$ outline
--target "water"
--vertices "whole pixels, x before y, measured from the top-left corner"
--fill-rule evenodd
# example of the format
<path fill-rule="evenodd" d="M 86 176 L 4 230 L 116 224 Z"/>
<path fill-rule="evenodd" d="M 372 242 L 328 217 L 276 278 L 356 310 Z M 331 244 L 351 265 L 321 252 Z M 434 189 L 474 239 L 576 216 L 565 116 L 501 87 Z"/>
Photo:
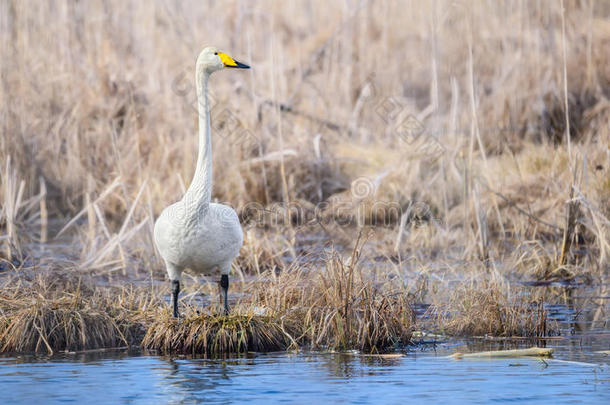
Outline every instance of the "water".
<path fill-rule="evenodd" d="M 610 311 L 606 284 L 589 291 L 581 285 L 569 297 L 569 305 L 546 305 L 551 320 L 559 323 L 562 339 L 548 339 L 545 346 L 557 348 L 553 359 L 543 360 L 532 358 L 506 359 L 472 359 L 454 360 L 446 357 L 453 352 L 507 349 L 532 345 L 519 340 L 511 341 L 476 343 L 453 340 L 434 345 L 424 344 L 410 348 L 405 356 L 398 358 L 382 358 L 354 354 L 322 353 L 290 353 L 250 354 L 245 357 L 226 359 L 197 359 L 161 357 L 139 352 L 122 351 L 73 354 L 61 354 L 51 357 L 24 356 L 0 357 L 0 403 L 131 403 L 135 404 L 196 403 L 295 403 L 299 404 L 340 403 L 352 404 L 365 403 L 499 403 L 508 402 L 531 403 L 610 403 L 610 357 L 595 352 L 610 349 L 610 333 L 607 315 Z M 424 319 L 427 306 L 417 306 L 418 319 Z"/>
<path fill-rule="evenodd" d="M 340 353 L 289 353 L 253 354 L 240 358 L 211 360 L 162 357 L 125 352 L 61 355 L 50 358 L 27 356 L 0 358 L 0 389 L 4 403 L 57 403 L 62 402 L 91 403 L 234 403 L 404 403 L 407 399 L 412 402 L 479 403 L 523 402 L 538 403 L 610 403 L 610 358 L 594 351 L 608 349 L 608 335 L 602 334 L 558 341 L 548 347 L 557 346 L 556 358 L 543 361 L 535 358 L 501 359 L 471 359 L 455 360 L 444 357 L 454 351 L 469 351 L 473 345 L 467 347 L 459 342 L 419 347 L 398 358 L 384 358 Z M 488 343 L 475 349 L 495 349 L 499 345 Z"/>

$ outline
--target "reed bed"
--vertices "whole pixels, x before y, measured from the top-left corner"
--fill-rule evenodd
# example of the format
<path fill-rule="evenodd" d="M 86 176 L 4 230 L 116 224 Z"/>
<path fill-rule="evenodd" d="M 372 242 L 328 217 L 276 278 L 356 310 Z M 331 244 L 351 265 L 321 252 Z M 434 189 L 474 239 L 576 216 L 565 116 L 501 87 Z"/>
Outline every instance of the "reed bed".
<path fill-rule="evenodd" d="M 184 315 L 179 319 L 172 318 L 162 295 L 168 291 L 142 288 L 86 286 L 52 275 L 47 279 L 37 278 L 34 282 L 6 289 L 13 294 L 0 299 L 0 352 L 43 352 L 70 351 L 138 345 L 164 353 L 178 353 L 208 356 L 251 351 L 272 351 L 303 347 L 336 350 L 358 349 L 367 352 L 382 352 L 408 345 L 416 322 L 407 291 L 390 285 L 388 279 L 377 277 L 359 264 L 359 250 L 362 246 L 358 244 L 349 257 L 341 257 L 336 251 L 328 254 L 326 272 L 306 271 L 302 268 L 289 268 L 283 272 L 265 271 L 251 281 L 235 284 L 236 293 L 241 296 L 228 316 L 218 312 L 213 304 L 208 307 L 183 303 Z M 196 285 L 187 285 L 186 292 Z"/>
<path fill-rule="evenodd" d="M 252 281 L 245 283 L 243 291 L 245 297 L 236 303 L 235 313 L 227 316 L 212 313 L 198 314 L 191 308 L 184 320 L 174 320 L 164 311 L 148 330 L 142 345 L 166 352 L 183 352 L 205 354 L 228 351 L 267 350 L 279 350 L 304 346 L 315 349 L 336 350 L 357 349 L 366 352 L 383 352 L 408 345 L 415 326 L 415 318 L 407 291 L 403 288 L 391 286 L 385 278 L 376 278 L 362 267 L 358 260 L 362 243 L 358 243 L 350 256 L 342 257 L 336 252 L 328 252 L 326 259 L 325 271 L 308 270 L 302 267 L 292 267 L 280 272 L 266 270 Z"/>
<path fill-rule="evenodd" d="M 23 282 L 3 284 L 2 345 L 8 350 L 59 350 L 141 342 L 146 332 L 156 331 L 153 347 L 174 351 L 171 330 L 198 343 L 182 349 L 211 352 L 186 328 L 163 314 L 165 270 L 152 242 L 153 223 L 162 208 L 179 199 L 193 174 L 197 147 L 193 60 L 204 45 L 218 45 L 253 66 L 245 75 L 219 75 L 213 86 L 214 199 L 235 207 L 245 231 L 245 243 L 234 267 L 231 287 L 239 318 L 223 324 L 189 312 L 190 326 L 227 340 L 222 347 L 247 350 L 265 341 L 258 310 L 262 308 L 272 331 L 268 340 L 289 343 L 275 328 L 281 318 L 295 342 L 321 348 L 383 350 L 408 342 L 414 326 L 412 304 L 433 304 L 433 327 L 455 335 L 538 336 L 554 333 L 541 302 L 574 303 L 569 288 L 580 285 L 603 286 L 610 272 L 610 101 L 609 6 L 606 2 L 565 0 L 560 8 L 555 0 L 490 2 L 441 0 L 424 4 L 399 0 L 329 3 L 321 0 L 286 2 L 168 2 L 126 3 L 118 0 L 43 4 L 11 0 L 0 3 L 0 279 L 22 278 Z M 32 282 L 32 275 L 59 268 L 67 280 L 89 279 L 89 292 L 51 276 L 46 289 Z M 538 291 L 516 289 L 507 281 L 541 283 Z M 208 293 L 215 287 L 191 284 L 191 294 Z M 593 300 L 601 323 L 605 306 Z M 364 247 L 358 241 L 362 232 L 372 234 Z M 126 288 L 134 280 L 151 288 Z M 544 287 L 547 283 L 563 283 L 564 287 Z"/>
<path fill-rule="evenodd" d="M 205 38 L 251 60 L 250 76 L 220 77 L 214 87 L 214 198 L 236 207 L 245 227 L 254 228 L 238 261 L 242 273 L 283 266 L 299 252 L 299 233 L 324 232 L 351 249 L 361 224 L 387 229 L 382 255 L 407 257 L 418 253 L 445 259 L 502 260 L 525 241 L 539 241 L 542 255 L 553 250 L 553 264 L 540 272 L 523 269 L 527 276 L 557 276 L 555 270 L 576 264 L 598 277 L 608 269 L 610 196 L 607 119 L 610 115 L 608 57 L 604 44 L 610 36 L 606 3 L 567 1 L 563 10 L 550 0 L 530 4 L 515 0 L 500 6 L 473 0 L 465 8 L 443 1 L 424 5 L 370 2 L 355 8 L 305 2 L 279 7 L 264 3 L 247 6 L 238 2 L 172 5 L 161 2 L 128 6 L 120 2 L 35 7 L 14 0 L 2 3 L 0 23 L 2 85 L 0 143 L 0 254 L 5 266 L 31 256 L 39 243 L 47 246 L 43 259 L 66 253 L 49 242 L 59 233 L 65 243 L 80 246 L 68 252 L 81 268 L 140 277 L 144 273 L 163 276 L 162 263 L 151 244 L 151 225 L 162 208 L 180 198 L 193 172 L 195 152 L 193 61 Z M 244 36 L 235 36 L 235 19 L 243 15 Z M 201 24 L 209 14 L 227 16 L 214 24 Z M 267 9 L 274 9 L 273 25 L 266 20 Z M 450 13 L 438 21 L 439 9 Z"/>

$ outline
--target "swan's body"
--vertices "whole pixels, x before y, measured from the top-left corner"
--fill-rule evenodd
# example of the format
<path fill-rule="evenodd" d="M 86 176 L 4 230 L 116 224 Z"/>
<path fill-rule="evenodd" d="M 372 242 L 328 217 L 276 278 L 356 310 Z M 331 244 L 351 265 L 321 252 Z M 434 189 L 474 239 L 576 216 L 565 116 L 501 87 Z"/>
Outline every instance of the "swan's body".
<path fill-rule="evenodd" d="M 174 316 L 178 316 L 177 309 L 177 299 L 179 292 L 179 284 L 183 270 L 187 268 L 196 273 L 207 275 L 217 270 L 221 273 L 221 292 L 226 312 L 228 310 L 227 295 L 229 274 L 232 261 L 238 254 L 243 242 L 243 234 L 237 214 L 231 207 L 221 204 L 211 203 L 212 169 L 212 160 L 210 115 L 208 103 L 208 81 L 210 74 L 225 67 L 244 68 L 249 67 L 235 61 L 227 55 L 213 48 L 205 48 L 198 57 L 196 68 L 196 76 L 199 116 L 199 147 L 197 165 L 193 179 L 187 191 L 181 200 L 164 209 L 155 223 L 154 232 L 155 243 L 166 264 L 166 269 L 172 284 L 172 296 Z"/>
<path fill-rule="evenodd" d="M 170 280 L 180 280 L 183 269 L 187 268 L 196 273 L 207 275 L 218 269 L 221 274 L 229 274 L 231 262 L 238 254 L 243 242 L 243 233 L 236 213 L 231 207 L 221 204 L 209 203 L 209 211 L 198 220 L 189 224 L 189 220 L 184 222 L 177 218 L 185 217 L 182 200 L 166 208 L 155 223 L 155 242 L 165 261 Z"/>

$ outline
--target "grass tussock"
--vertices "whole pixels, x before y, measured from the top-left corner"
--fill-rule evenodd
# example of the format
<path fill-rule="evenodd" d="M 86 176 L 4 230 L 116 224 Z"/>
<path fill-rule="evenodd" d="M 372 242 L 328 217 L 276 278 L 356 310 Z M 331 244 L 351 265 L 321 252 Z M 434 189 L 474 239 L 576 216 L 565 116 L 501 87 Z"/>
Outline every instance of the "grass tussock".
<path fill-rule="evenodd" d="M 308 271 L 299 266 L 280 272 L 266 271 L 246 282 L 233 284 L 233 293 L 240 296 L 229 315 L 216 313 L 213 306 L 210 312 L 199 313 L 198 307 L 180 302 L 186 316 L 176 319 L 172 318 L 163 298 L 169 290 L 87 287 L 64 280 L 45 282 L 39 279 L 27 286 L 8 287 L 0 300 L 0 351 L 49 353 L 137 345 L 160 352 L 212 356 L 251 351 L 271 351 L 302 347 L 336 350 L 356 349 L 366 352 L 384 352 L 409 344 L 416 325 L 412 304 L 413 296 L 398 278 L 370 270 L 360 262 L 360 245 L 345 259 L 336 252 L 329 253 L 324 271 Z M 527 299 L 528 295 L 496 281 L 480 281 L 458 286 L 449 297 L 441 293 L 425 319 L 432 320 L 431 325 L 424 322 L 420 325 L 453 336 L 532 337 L 546 337 L 557 333 L 556 323 L 548 320 L 542 299 Z M 185 295 L 195 297 L 191 289 L 200 285 L 186 285 Z M 72 289 L 77 293 L 66 293 Z"/>
<path fill-rule="evenodd" d="M 55 275 L 47 279 L 38 278 L 26 285 L 18 279 L 4 285 L 8 294 L 0 302 L 0 352 L 48 352 L 81 350 L 136 345 L 166 353 L 177 353 L 210 356 L 251 351 L 271 351 L 302 347 L 337 350 L 357 349 L 368 352 L 383 352 L 409 343 L 415 323 L 410 297 L 404 287 L 398 286 L 386 275 L 377 274 L 359 263 L 362 245 L 358 243 L 350 256 L 343 257 L 335 251 L 328 254 L 323 271 L 307 270 L 301 266 L 293 266 L 282 271 L 268 270 L 248 281 L 232 283 L 232 293 L 239 296 L 229 315 L 217 313 L 213 304 L 209 312 L 199 313 L 201 301 L 191 306 L 185 298 L 180 304 L 185 316 L 178 319 L 172 318 L 162 296 L 169 293 L 165 286 L 163 290 L 86 286 Z M 186 284 L 183 297 L 200 297 L 217 293 L 201 290 L 202 284 Z M 214 284 L 205 284 L 215 291 Z"/>
<path fill-rule="evenodd" d="M 363 351 L 372 352 L 381 351 L 409 343 L 414 326 L 415 320 L 411 304 L 405 291 L 398 287 L 387 284 L 388 280 L 374 280 L 357 263 L 358 257 L 356 252 L 347 263 L 335 256 L 329 261 L 325 272 L 316 276 L 309 291 L 311 301 L 305 307 L 304 322 L 307 326 L 305 334 L 314 346 L 330 347 L 338 349 L 347 349 L 356 348 Z"/>
<path fill-rule="evenodd" d="M 192 313 L 181 319 L 176 319 L 172 317 L 169 311 L 163 311 L 148 328 L 142 343 L 143 348 L 157 350 L 164 353 L 176 353 L 208 356 L 231 353 L 241 353 L 251 351 L 257 351 L 261 352 L 286 350 L 295 342 L 291 336 L 294 332 L 293 328 L 288 327 L 284 319 L 275 316 L 257 315 L 253 313 L 232 313 L 228 315 Z"/>
<path fill-rule="evenodd" d="M 300 325 L 301 333 L 297 340 L 316 348 L 333 349 L 357 349 L 368 352 L 382 351 L 409 343 L 415 322 L 410 299 L 404 286 L 396 283 L 389 274 L 377 274 L 364 267 L 360 261 L 361 246 L 359 238 L 351 254 L 345 258 L 335 251 L 328 253 L 323 271 L 294 269 L 278 274 L 269 272 L 262 275 L 269 280 L 263 287 L 254 282 L 246 289 L 252 293 L 253 301 L 293 319 Z"/>
<path fill-rule="evenodd" d="M 66 295 L 57 299 L 47 299 L 42 296 L 34 296 L 30 298 L 22 298 L 17 302 L 7 302 L 3 299 L 2 305 L 13 306 L 12 310 L 3 314 L 0 326 L 0 352 L 46 352 L 52 354 L 57 351 L 74 351 L 125 346 L 129 343 L 116 320 L 106 313 L 104 307 L 97 307 L 89 301 L 75 295 Z"/>
<path fill-rule="evenodd" d="M 551 336 L 559 332 L 556 323 L 548 320 L 543 301 L 528 300 L 523 294 L 513 293 L 505 287 L 494 281 L 483 281 L 465 285 L 459 286 L 447 300 L 431 307 L 430 312 L 435 328 L 445 334 L 457 336 L 516 337 L 530 337 L 534 338 Z"/>
<path fill-rule="evenodd" d="M 414 314 L 409 297 L 405 290 L 392 284 L 387 276 L 379 276 L 365 269 L 358 261 L 362 244 L 358 243 L 350 256 L 343 258 L 336 252 L 329 253 L 323 271 L 309 271 L 299 266 L 294 266 L 283 271 L 267 270 L 244 285 L 244 298 L 240 299 L 230 315 L 200 314 L 191 309 L 183 319 L 176 320 L 170 317 L 168 311 L 162 311 L 148 328 L 142 346 L 166 352 L 210 355 L 231 352 L 282 350 L 290 347 L 305 346 L 312 348 L 338 350 L 356 349 L 367 352 L 380 352 L 408 344 L 415 324 Z"/>
<path fill-rule="evenodd" d="M 141 341 L 151 317 L 151 313 L 160 305 L 161 299 L 149 290 L 127 287 L 101 287 L 70 278 L 69 273 L 59 272 L 44 276 L 38 275 L 30 280 L 27 274 L 17 274 L 16 278 L 5 279 L 1 286 L 3 292 L 0 296 L 0 352 L 19 352 L 52 353 L 62 351 L 77 351 L 138 345 Z"/>

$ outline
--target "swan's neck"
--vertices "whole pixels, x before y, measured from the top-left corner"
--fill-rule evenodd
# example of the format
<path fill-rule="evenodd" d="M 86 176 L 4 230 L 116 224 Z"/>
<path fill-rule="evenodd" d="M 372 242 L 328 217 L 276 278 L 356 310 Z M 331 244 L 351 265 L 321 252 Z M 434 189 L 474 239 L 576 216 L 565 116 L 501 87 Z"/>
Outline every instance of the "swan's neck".
<path fill-rule="evenodd" d="M 197 69 L 196 81 L 198 101 L 199 135 L 198 156 L 195 173 L 190 185 L 183 198 L 187 220 L 192 220 L 206 214 L 208 210 L 211 198 L 212 180 L 212 150 L 210 120 L 210 114 L 208 100 L 208 84 L 209 74 L 204 70 Z"/>

